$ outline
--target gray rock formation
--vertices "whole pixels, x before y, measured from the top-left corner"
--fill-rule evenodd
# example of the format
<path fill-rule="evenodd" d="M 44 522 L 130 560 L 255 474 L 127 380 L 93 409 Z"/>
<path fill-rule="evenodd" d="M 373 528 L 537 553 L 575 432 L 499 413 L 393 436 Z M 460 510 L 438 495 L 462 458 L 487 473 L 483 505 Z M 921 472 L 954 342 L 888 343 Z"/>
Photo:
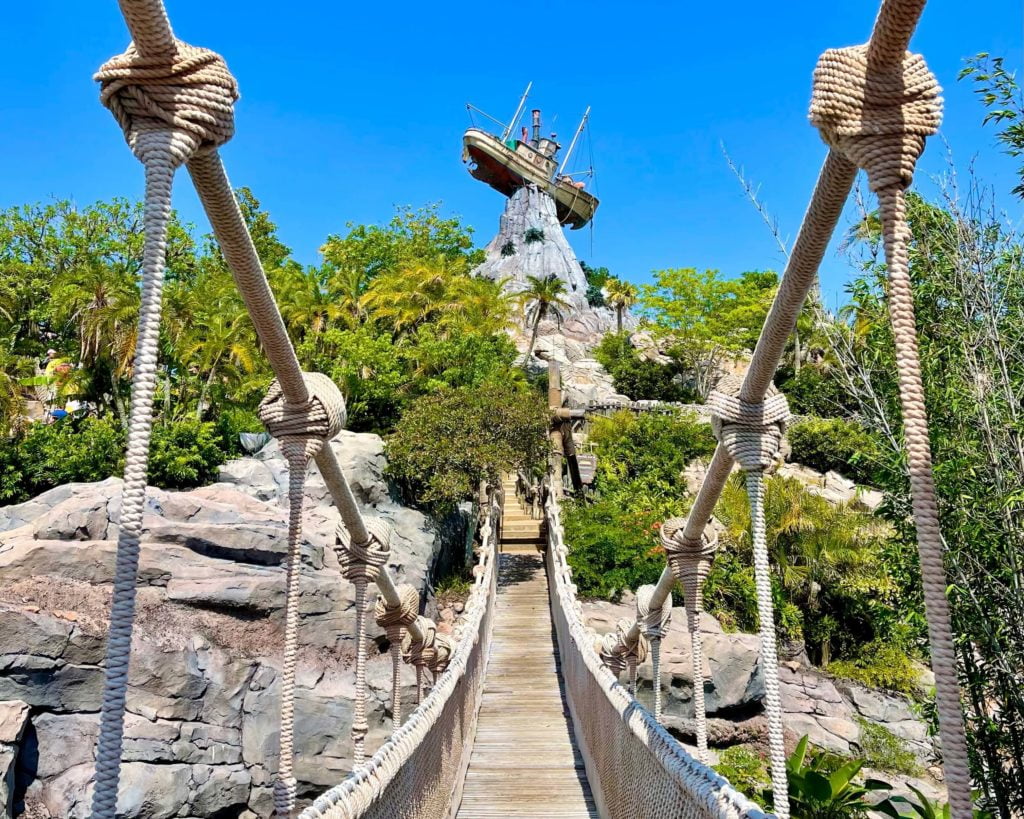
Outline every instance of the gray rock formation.
<path fill-rule="evenodd" d="M 916 756 L 924 769 L 934 762 L 936 753 L 925 722 L 912 710 L 910 702 L 903 696 L 867 688 L 847 680 L 839 679 L 796 661 L 783 663 L 780 669 L 780 688 L 789 748 L 805 733 L 814 745 L 843 755 L 856 752 L 863 732 L 858 719 L 881 725 L 897 737 Z M 764 742 L 766 735 L 762 718 L 764 691 L 760 660 L 760 644 L 758 635 L 724 632 L 716 619 L 705 612 L 701 619 L 705 665 L 703 672 L 710 741 L 724 746 L 742 742 Z M 661 679 L 665 724 L 685 739 L 693 735 L 693 681 L 690 642 L 685 609 L 675 607 L 669 632 L 662 642 Z M 611 632 L 620 618 L 635 616 L 634 603 L 586 602 L 583 607 L 587 625 L 600 634 Z M 639 700 L 651 707 L 653 683 L 650 659 L 638 668 Z M 908 781 L 930 794 L 943 795 L 935 781 L 888 774 L 880 776 L 887 781 Z"/>
<path fill-rule="evenodd" d="M 252 457 L 226 463 L 216 485 L 185 492 L 149 491 L 140 564 L 137 625 L 133 638 L 124 768 L 118 816 L 139 818 L 224 816 L 253 818 L 272 814 L 272 780 L 276 765 L 286 532 L 285 464 L 274 444 Z M 120 503 L 120 480 L 61 487 L 0 514 L 0 723 L 0 797 L 34 818 L 88 816 L 107 621 Z M 306 491 L 300 609 L 300 658 L 297 676 L 296 773 L 306 799 L 339 782 L 349 770 L 353 691 L 353 587 L 342 578 L 332 546 L 338 518 L 319 475 L 312 468 Z M 427 592 L 429 573 L 442 548 L 434 523 L 391 500 L 383 475 L 383 444 L 377 436 L 343 433 L 333 444 L 364 513 L 388 518 L 395 530 L 390 563 L 397 578 Z M 368 750 L 376 748 L 390 732 L 390 660 L 371 644 Z M 408 704 L 414 699 L 414 675 L 406 668 L 402 692 Z M 383 637 L 373 624 L 371 637 Z"/>

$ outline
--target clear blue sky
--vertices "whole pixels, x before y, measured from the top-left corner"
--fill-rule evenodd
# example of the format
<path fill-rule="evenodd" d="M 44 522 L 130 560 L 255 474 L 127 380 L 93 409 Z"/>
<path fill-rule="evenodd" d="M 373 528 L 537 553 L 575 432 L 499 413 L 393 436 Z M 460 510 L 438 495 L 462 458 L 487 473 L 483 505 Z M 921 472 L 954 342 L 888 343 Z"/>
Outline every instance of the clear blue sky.
<path fill-rule="evenodd" d="M 484 244 L 496 230 L 504 199 L 469 176 L 459 157 L 468 100 L 501 118 L 509 117 L 527 80 L 535 81 L 532 99 L 565 142 L 586 104 L 592 105 L 593 145 L 601 205 L 593 229 L 570 233 L 579 256 L 634 281 L 648 280 L 652 269 L 675 266 L 717 267 L 727 274 L 782 265 L 773 242 L 722 159 L 720 142 L 743 167 L 790 238 L 795 234 L 825 149 L 806 118 L 812 69 L 822 49 L 865 41 L 877 9 L 877 0 L 699 3 L 682 2 L 545 4 L 416 2 L 363 3 L 263 0 L 168 0 L 178 37 L 222 52 L 241 85 L 236 136 L 223 152 L 233 183 L 252 187 L 301 261 L 312 263 L 326 234 L 343 230 L 345 223 L 387 221 L 395 205 L 442 201 L 445 212 L 461 214 Z M 91 74 L 102 61 L 125 48 L 128 37 L 114 0 L 7 3 L 0 40 L 6 68 L 0 151 L 0 206 L 70 196 L 80 203 L 141 192 L 141 173 L 108 112 L 100 106 Z M 1000 190 L 1005 207 L 1020 205 L 1009 197 L 1014 165 L 995 151 L 993 131 L 979 127 L 982 111 L 967 86 L 954 80 L 964 57 L 983 50 L 1005 55 L 1009 66 L 1021 66 L 1022 4 L 1019 0 L 931 0 L 911 48 L 923 52 L 946 92 L 944 136 L 962 166 L 977 153 L 979 173 Z M 183 174 L 175 193 L 181 215 L 206 231 L 205 220 Z M 834 300 L 847 276 L 845 263 L 831 252 L 823 268 L 823 291 Z M 918 181 L 945 168 L 943 144 L 932 139 Z"/>

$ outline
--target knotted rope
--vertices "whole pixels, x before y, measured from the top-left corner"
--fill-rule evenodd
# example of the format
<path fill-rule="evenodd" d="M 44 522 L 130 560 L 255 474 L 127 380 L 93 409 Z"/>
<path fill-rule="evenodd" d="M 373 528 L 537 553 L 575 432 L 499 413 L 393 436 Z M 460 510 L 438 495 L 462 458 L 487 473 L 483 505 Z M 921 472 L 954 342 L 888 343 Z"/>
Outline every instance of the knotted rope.
<path fill-rule="evenodd" d="M 635 696 L 637 667 L 645 661 L 649 650 L 647 639 L 643 633 L 634 629 L 634 623 L 624 618 L 618 621 L 615 632 L 605 635 L 601 643 L 600 656 L 605 665 L 616 675 L 629 668 L 629 692 Z"/>
<path fill-rule="evenodd" d="M 348 530 L 342 522 L 337 526 L 336 539 L 343 556 L 342 561 L 344 576 L 353 582 L 355 590 L 356 634 L 356 691 L 351 732 L 353 740 L 353 766 L 358 767 L 365 762 L 365 738 L 369 728 L 366 719 L 366 629 L 367 585 L 377 580 L 390 555 L 390 543 L 393 529 L 390 524 L 379 518 L 371 518 L 363 521 L 370 539 L 363 543 L 353 543 Z"/>
<path fill-rule="evenodd" d="M 397 731 L 402 724 L 401 711 L 401 673 L 403 630 L 416 621 L 419 608 L 419 594 L 411 584 L 401 584 L 397 589 L 400 599 L 400 605 L 391 607 L 381 595 L 377 600 L 375 610 L 375 618 L 379 627 L 384 628 L 390 643 L 393 676 L 392 685 L 392 708 L 393 730 Z"/>
<path fill-rule="evenodd" d="M 921 56 L 893 48 L 873 58 L 867 46 L 825 51 L 815 73 L 810 117 L 828 145 L 867 172 L 869 185 L 878 196 L 889 282 L 888 301 L 895 345 L 914 522 L 916 528 L 928 625 L 945 773 L 953 815 L 960 817 L 972 816 L 970 775 L 947 593 L 947 581 L 931 457 L 927 417 L 918 351 L 908 249 L 912 235 L 906 220 L 905 188 L 909 186 L 926 138 L 938 131 L 942 113 L 941 88 Z"/>
<path fill-rule="evenodd" d="M 423 701 L 425 680 L 424 671 L 429 668 L 435 660 L 435 646 L 437 638 L 436 624 L 430 619 L 421 615 L 416 618 L 415 622 L 423 639 L 414 639 L 410 631 L 406 633 L 402 644 L 402 652 L 404 661 L 411 664 L 416 668 L 417 684 L 417 704 Z"/>
<path fill-rule="evenodd" d="M 285 616 L 285 634 L 280 701 L 280 743 L 278 775 L 274 785 L 275 810 L 278 816 L 289 817 L 294 808 L 297 784 L 294 775 L 294 697 L 297 656 L 299 581 L 301 565 L 301 539 L 305 476 L 309 461 L 327 442 L 342 430 L 346 415 L 344 399 L 330 378 L 320 373 L 302 373 L 309 397 L 303 404 L 293 404 L 286 400 L 278 380 L 273 382 L 259 408 L 259 416 L 270 434 L 276 438 L 288 463 L 289 475 L 289 521 Z"/>
<path fill-rule="evenodd" d="M 708 756 L 705 695 L 704 688 L 704 669 L 700 615 L 702 608 L 702 590 L 718 547 L 718 536 L 710 526 L 705 528 L 698 540 L 692 541 L 685 537 L 687 520 L 683 518 L 670 518 L 663 523 L 660 532 L 660 542 L 666 552 L 668 562 L 675 576 L 683 586 L 688 625 L 691 638 L 691 650 L 696 732 L 699 760 L 706 764 Z"/>
<path fill-rule="evenodd" d="M 660 608 L 653 608 L 655 585 L 644 585 L 639 588 L 636 594 L 636 619 L 649 643 L 651 652 L 655 721 L 661 721 L 662 700 L 660 668 L 660 647 L 662 638 L 666 635 L 672 612 L 672 599 L 670 595 L 665 599 Z"/>
<path fill-rule="evenodd" d="M 754 403 L 739 399 L 741 384 L 738 378 L 724 378 L 710 395 L 707 402 L 712 412 L 712 429 L 719 442 L 745 471 L 747 491 L 751 510 L 751 532 L 759 619 L 762 667 L 764 681 L 775 814 L 782 819 L 789 817 L 788 787 L 781 704 L 778 677 L 778 663 L 770 573 L 766 539 L 763 475 L 776 462 L 789 415 L 787 400 L 771 385 L 767 391 L 763 402 Z"/>
<path fill-rule="evenodd" d="M 200 151 L 217 147 L 229 139 L 233 130 L 233 106 L 238 89 L 220 56 L 173 40 L 169 37 L 169 47 L 164 57 L 144 61 L 132 48 L 107 62 L 94 76 L 101 84 L 101 100 L 112 111 L 136 157 L 144 164 L 145 173 L 144 234 L 141 301 L 136 344 L 121 512 L 107 650 L 92 812 L 94 819 L 111 819 L 115 812 L 120 771 L 125 705 L 134 614 L 140 538 L 142 530 L 157 361 L 168 225 L 171 214 L 173 177 L 178 167 Z"/>

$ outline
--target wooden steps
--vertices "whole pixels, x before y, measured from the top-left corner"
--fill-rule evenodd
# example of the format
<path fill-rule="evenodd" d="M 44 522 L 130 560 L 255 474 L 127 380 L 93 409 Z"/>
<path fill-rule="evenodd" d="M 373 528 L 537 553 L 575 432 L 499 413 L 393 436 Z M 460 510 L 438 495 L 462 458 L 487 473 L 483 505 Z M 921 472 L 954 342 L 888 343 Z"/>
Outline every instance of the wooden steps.
<path fill-rule="evenodd" d="M 565 701 L 550 615 L 546 577 L 539 554 L 505 553 L 503 538 L 492 645 L 474 743 L 457 819 L 497 819 L 501 817 L 530 817 L 534 819 L 588 819 L 598 816 L 581 758 L 577 750 Z"/>
<path fill-rule="evenodd" d="M 509 552 L 536 553 L 545 547 L 546 539 L 543 520 L 534 519 L 530 514 L 530 510 L 523 507 L 516 494 L 516 479 L 507 475 L 503 481 L 504 499 L 502 515 L 502 533 L 501 552 Z"/>

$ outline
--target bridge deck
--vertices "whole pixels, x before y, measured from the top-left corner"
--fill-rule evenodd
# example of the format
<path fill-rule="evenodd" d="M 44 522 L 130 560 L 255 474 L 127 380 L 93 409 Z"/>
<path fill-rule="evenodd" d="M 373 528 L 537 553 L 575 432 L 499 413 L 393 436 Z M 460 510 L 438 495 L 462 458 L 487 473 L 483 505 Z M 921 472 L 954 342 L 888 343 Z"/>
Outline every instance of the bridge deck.
<path fill-rule="evenodd" d="M 545 572 L 538 554 L 501 553 L 495 626 L 478 726 L 457 819 L 490 819 L 500 817 L 531 817 L 535 819 L 580 819 L 598 816 L 571 728 L 554 641 Z"/>

